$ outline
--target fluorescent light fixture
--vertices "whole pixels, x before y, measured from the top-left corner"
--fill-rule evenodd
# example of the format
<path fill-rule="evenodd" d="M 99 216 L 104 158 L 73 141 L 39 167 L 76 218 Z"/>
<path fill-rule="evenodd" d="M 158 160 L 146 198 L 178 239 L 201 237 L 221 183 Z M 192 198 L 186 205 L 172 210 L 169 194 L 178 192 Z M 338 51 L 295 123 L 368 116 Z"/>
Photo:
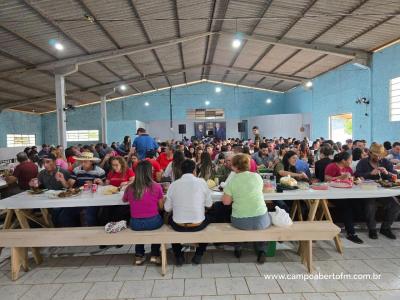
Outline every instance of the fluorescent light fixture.
<path fill-rule="evenodd" d="M 210 105 L 210 101 L 205 101 L 205 105 L 207 106 Z"/>
<path fill-rule="evenodd" d="M 126 85 L 120 85 L 119 89 L 120 87 L 120 90 L 125 91 L 127 89 Z"/>
<path fill-rule="evenodd" d="M 218 87 L 215 88 L 215 92 L 218 93 L 220 93 L 222 90 L 222 88 L 218 86 Z"/>
<path fill-rule="evenodd" d="M 149 106 L 150 105 L 149 102 L 145 102 L 144 104 L 145 106 Z"/>
<path fill-rule="evenodd" d="M 59 51 L 65 50 L 64 49 L 63 43 L 62 45 L 60 42 L 55 42 L 54 44 L 54 48 Z"/>
<path fill-rule="evenodd" d="M 272 103 L 272 101 L 269 97 L 267 100 L 266 98 L 266 103 L 268 104 Z"/>
<path fill-rule="evenodd" d="M 232 45 L 233 48 L 239 48 L 241 45 L 241 40 L 237 38 L 233 40 Z"/>

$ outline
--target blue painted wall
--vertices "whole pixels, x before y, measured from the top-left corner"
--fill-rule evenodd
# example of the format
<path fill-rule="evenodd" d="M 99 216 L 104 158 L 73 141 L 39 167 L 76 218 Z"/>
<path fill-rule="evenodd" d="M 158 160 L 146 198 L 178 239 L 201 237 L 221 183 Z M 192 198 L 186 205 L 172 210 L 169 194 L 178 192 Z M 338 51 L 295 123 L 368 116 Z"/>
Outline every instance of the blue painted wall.
<path fill-rule="evenodd" d="M 382 142 L 387 141 L 400 140 L 400 122 L 390 122 L 389 109 L 389 83 L 392 78 L 400 77 L 400 43 L 391 47 L 385 49 L 374 54 L 372 64 L 372 78 L 373 82 L 372 89 L 372 134 L 375 140 Z"/>
<path fill-rule="evenodd" d="M 207 108 L 222 108 L 225 112 L 225 119 L 239 119 L 243 117 L 282 113 L 282 104 L 284 100 L 284 94 L 244 88 L 235 88 L 230 86 L 220 85 L 223 90 L 219 93 L 215 92 L 216 83 L 199 83 L 172 89 L 172 114 L 173 120 L 181 120 L 186 119 L 187 109 L 206 108 L 205 100 L 211 103 Z M 169 105 L 169 90 L 163 90 L 158 92 L 145 94 L 141 96 L 130 96 L 119 100 L 115 100 L 107 103 L 108 128 L 108 142 L 115 141 L 121 141 L 125 135 L 133 136 L 136 131 L 136 119 L 144 122 L 169 120 L 170 116 Z M 67 130 L 88 129 L 98 129 L 101 133 L 100 114 L 100 104 L 78 107 L 75 111 L 67 111 Z M 43 123 L 44 139 L 46 143 L 53 144 L 57 142 L 56 121 L 55 113 L 42 115 Z M 265 102 L 267 98 L 271 98 L 272 103 L 267 106 Z M 149 102 L 150 106 L 145 106 L 144 102 Z"/>
<path fill-rule="evenodd" d="M 41 116 L 37 115 L 24 113 L 9 111 L 4 111 L 0 113 L 0 148 L 7 147 L 7 134 L 36 134 L 36 144 L 38 145 L 42 144 L 42 131 Z"/>
<path fill-rule="evenodd" d="M 362 69 L 351 64 L 348 64 L 325 74 L 313 80 L 313 88 L 306 91 L 303 87 L 299 87 L 286 94 L 285 105 L 285 113 L 301 113 L 310 112 L 312 120 L 312 130 L 311 134 L 313 139 L 320 137 L 329 137 L 329 116 L 344 113 L 353 113 L 353 137 L 371 139 L 370 127 L 370 116 L 365 116 L 365 106 L 355 103 L 356 99 L 360 97 L 365 97 L 370 99 L 370 70 Z"/>

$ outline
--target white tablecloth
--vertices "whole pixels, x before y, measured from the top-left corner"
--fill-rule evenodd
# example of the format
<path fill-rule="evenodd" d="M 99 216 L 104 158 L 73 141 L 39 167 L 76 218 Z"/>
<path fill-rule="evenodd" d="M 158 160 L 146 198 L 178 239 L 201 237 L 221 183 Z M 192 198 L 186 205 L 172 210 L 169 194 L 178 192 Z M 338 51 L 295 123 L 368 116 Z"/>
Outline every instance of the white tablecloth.
<path fill-rule="evenodd" d="M 47 194 L 35 195 L 31 195 L 26 192 L 7 198 L 0 200 L 0 209 L 22 209 L 45 208 L 70 207 L 102 206 L 123 205 L 127 203 L 122 202 L 122 193 L 111 195 L 103 195 L 104 187 L 99 187 L 98 192 L 94 194 L 90 193 L 83 193 L 77 197 L 65 198 L 50 198 Z M 379 188 L 375 190 L 364 190 L 357 187 L 350 189 L 330 188 L 324 191 L 311 190 L 305 190 L 285 191 L 282 193 L 268 193 L 264 194 L 264 200 L 295 200 L 330 199 L 349 199 L 372 198 L 392 197 L 400 195 L 400 189 L 389 189 Z M 222 192 L 212 192 L 212 197 L 214 202 L 219 201 L 222 195 Z"/>
<path fill-rule="evenodd" d="M 5 180 L 0 178 L 0 189 L 3 188 L 7 187 L 7 184 Z"/>

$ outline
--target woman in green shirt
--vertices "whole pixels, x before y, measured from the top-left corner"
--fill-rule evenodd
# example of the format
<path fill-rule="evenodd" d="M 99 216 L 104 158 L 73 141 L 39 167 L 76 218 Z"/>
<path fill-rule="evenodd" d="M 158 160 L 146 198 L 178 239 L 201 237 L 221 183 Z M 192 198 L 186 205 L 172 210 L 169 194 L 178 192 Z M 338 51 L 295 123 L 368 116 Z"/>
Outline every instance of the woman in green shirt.
<path fill-rule="evenodd" d="M 258 230 L 268 228 L 271 224 L 270 217 L 264 200 L 263 191 L 263 181 L 260 175 L 256 173 L 249 172 L 250 166 L 250 157 L 245 154 L 236 154 L 232 160 L 232 170 L 236 173 L 224 188 L 224 194 L 222 198 L 223 205 L 232 205 L 232 210 L 231 221 L 233 226 L 242 230 Z M 257 260 L 260 263 L 265 263 L 265 258 L 266 242 L 256 242 Z M 241 251 L 235 248 L 235 254 L 237 251 Z"/>

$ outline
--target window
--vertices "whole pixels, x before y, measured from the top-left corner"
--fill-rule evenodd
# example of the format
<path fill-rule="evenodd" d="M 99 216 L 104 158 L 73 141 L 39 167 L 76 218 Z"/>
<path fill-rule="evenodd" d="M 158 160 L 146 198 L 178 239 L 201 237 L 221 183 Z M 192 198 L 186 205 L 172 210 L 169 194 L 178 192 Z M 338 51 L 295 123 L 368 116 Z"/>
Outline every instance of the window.
<path fill-rule="evenodd" d="M 400 77 L 399 77 L 392 79 L 390 82 L 390 121 L 400 121 Z"/>
<path fill-rule="evenodd" d="M 7 147 L 23 147 L 34 146 L 36 141 L 35 140 L 35 135 L 31 135 L 13 134 L 7 134 Z"/>
<path fill-rule="evenodd" d="M 187 119 L 201 120 L 210 119 L 223 119 L 224 117 L 224 110 L 222 109 L 190 109 L 188 110 L 187 111 Z"/>
<path fill-rule="evenodd" d="M 97 130 L 75 130 L 71 131 L 67 131 L 66 134 L 67 142 L 84 141 L 99 141 L 99 131 Z"/>
<path fill-rule="evenodd" d="M 330 132 L 330 139 L 334 141 L 335 142 L 339 142 L 344 143 L 348 139 L 352 139 L 352 114 L 339 114 L 341 115 L 336 115 L 330 116 L 329 120 Z"/>

